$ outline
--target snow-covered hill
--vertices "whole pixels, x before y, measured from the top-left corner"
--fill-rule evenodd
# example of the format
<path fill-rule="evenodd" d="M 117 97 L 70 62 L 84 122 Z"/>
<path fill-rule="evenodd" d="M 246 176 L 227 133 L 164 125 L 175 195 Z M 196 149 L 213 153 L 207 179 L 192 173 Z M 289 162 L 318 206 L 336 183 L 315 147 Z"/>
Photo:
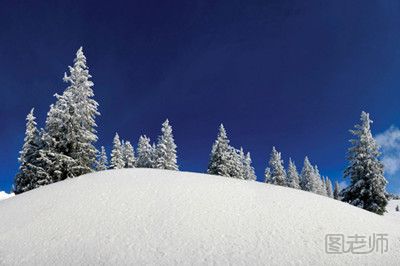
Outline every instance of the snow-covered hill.
<path fill-rule="evenodd" d="M 216 176 L 200 174 L 149 169 L 127 169 L 108 171 L 86 175 L 40 188 L 0 202 L 0 265 L 132 265 L 211 264 L 224 265 L 228 264 L 243 265 L 324 265 L 397 265 L 400 260 L 400 225 L 392 219 L 376 215 L 335 200 L 298 190 Z M 325 234 L 342 234 L 346 237 L 357 234 L 368 237 L 374 233 L 389 233 L 389 250 L 385 253 L 373 252 L 369 254 L 325 254 Z"/>

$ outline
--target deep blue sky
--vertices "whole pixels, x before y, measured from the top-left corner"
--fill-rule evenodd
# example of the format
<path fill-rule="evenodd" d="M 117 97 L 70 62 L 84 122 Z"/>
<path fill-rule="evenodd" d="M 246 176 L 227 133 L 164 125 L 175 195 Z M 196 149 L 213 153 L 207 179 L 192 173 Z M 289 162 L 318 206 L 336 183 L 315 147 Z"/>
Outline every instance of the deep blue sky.
<path fill-rule="evenodd" d="M 114 132 L 118 131 L 122 137 L 136 143 L 140 134 L 146 134 L 153 139 L 158 135 L 161 123 L 168 117 L 172 123 L 178 148 L 179 164 L 183 170 L 205 172 L 211 147 L 216 136 L 219 123 L 223 122 L 233 145 L 251 152 L 258 176 L 262 176 L 273 144 L 282 152 L 285 162 L 292 156 L 300 169 L 305 155 L 318 165 L 322 173 L 334 179 L 341 178 L 350 136 L 348 130 L 358 121 L 361 110 L 369 111 L 374 122 L 373 133 L 383 132 L 392 125 L 400 125 L 400 5 L 398 1 L 213 1 L 68 1 L 55 1 L 6 1 L 0 7 L 0 123 L 0 190 L 9 190 L 18 165 L 17 158 L 23 139 L 26 113 L 35 106 L 39 125 L 43 126 L 45 116 L 56 92 L 61 93 L 66 86 L 62 81 L 63 74 L 72 63 L 76 51 L 82 44 L 95 85 L 94 89 L 102 116 L 98 118 L 99 145 L 105 145 L 109 151 Z M 399 181 L 392 177 L 389 190 L 398 191 Z"/>

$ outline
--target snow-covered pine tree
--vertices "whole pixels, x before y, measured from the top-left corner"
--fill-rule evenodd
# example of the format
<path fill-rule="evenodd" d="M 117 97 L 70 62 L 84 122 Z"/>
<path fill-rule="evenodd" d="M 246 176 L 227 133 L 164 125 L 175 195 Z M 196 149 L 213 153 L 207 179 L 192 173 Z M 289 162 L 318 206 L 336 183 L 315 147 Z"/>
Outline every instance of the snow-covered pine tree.
<path fill-rule="evenodd" d="M 124 158 L 122 145 L 119 136 L 117 132 L 113 140 L 113 146 L 111 154 L 110 167 L 113 169 L 119 169 L 124 168 L 125 164 Z"/>
<path fill-rule="evenodd" d="M 349 148 L 348 157 L 349 164 L 344 173 L 344 178 L 351 178 L 351 184 L 341 193 L 343 196 L 342 201 L 346 202 L 363 209 L 382 215 L 386 210 L 386 206 L 388 202 L 386 195 L 386 186 L 387 182 L 384 176 L 384 168 L 379 159 L 380 154 L 378 146 L 372 135 L 370 125 L 373 121 L 369 119 L 369 114 L 363 111 L 360 119 L 362 123 L 355 125 L 355 129 L 349 131 L 356 137 L 350 140 L 352 146 Z"/>
<path fill-rule="evenodd" d="M 264 172 L 264 182 L 267 183 L 271 183 L 272 179 L 271 181 L 271 169 L 268 167 L 267 167 Z"/>
<path fill-rule="evenodd" d="M 315 170 L 313 166 L 311 164 L 307 156 L 305 158 L 303 167 L 301 173 L 301 178 L 300 183 L 301 189 L 307 191 L 315 193 L 317 193 L 318 187 L 317 179 L 315 174 Z"/>
<path fill-rule="evenodd" d="M 245 159 L 245 155 L 244 154 L 243 149 L 239 150 L 235 149 L 236 148 L 230 146 L 230 151 L 228 154 L 228 176 L 231 177 L 241 179 L 245 179 L 244 173 L 245 171 L 243 161 Z"/>
<path fill-rule="evenodd" d="M 75 177 L 93 171 L 95 164 L 97 151 L 94 144 L 97 140 L 95 128 L 96 127 L 95 118 L 100 114 L 97 110 L 98 104 L 93 98 L 94 94 L 92 89 L 93 85 L 86 63 L 86 58 L 83 53 L 82 48 L 77 51 L 73 67 L 69 67 L 69 75 L 65 74 L 64 79 L 69 85 L 62 95 L 55 94 L 57 99 L 56 103 L 51 106 L 46 119 L 46 129 L 42 139 L 45 141 L 45 147 L 42 154 L 44 159 L 47 163 L 47 171 L 52 176 L 53 182 L 61 180 L 70 177 Z"/>
<path fill-rule="evenodd" d="M 330 179 L 328 178 L 330 177 L 326 177 L 326 186 L 327 196 L 331 198 L 333 198 L 333 194 L 332 183 Z"/>
<path fill-rule="evenodd" d="M 337 200 L 339 199 L 340 190 L 338 181 L 336 179 L 333 193 L 333 198 Z"/>
<path fill-rule="evenodd" d="M 13 186 L 13 191 L 15 194 L 19 194 L 35 188 L 39 186 L 45 182 L 49 183 L 50 179 L 48 175 L 43 167 L 43 162 L 41 159 L 40 150 L 43 146 L 39 132 L 37 126 L 35 119 L 34 113 L 34 109 L 32 109 L 26 118 L 26 128 L 24 142 L 22 149 L 20 152 L 19 162 L 20 162 L 19 172 L 16 174 Z"/>
<path fill-rule="evenodd" d="M 156 163 L 156 168 L 160 169 L 175 170 L 179 170 L 177 163 L 176 144 L 175 144 L 171 126 L 167 118 L 162 125 L 161 133 L 163 133 L 159 136 L 158 141 L 156 147 L 157 156 Z"/>
<path fill-rule="evenodd" d="M 134 168 L 135 166 L 135 160 L 134 149 L 132 145 L 129 141 L 126 141 L 123 146 L 123 154 L 125 165 L 124 167 L 127 168 Z"/>
<path fill-rule="evenodd" d="M 316 189 L 315 193 L 319 194 L 320 195 L 326 196 L 326 192 L 325 181 L 321 176 L 317 165 L 315 165 L 314 168 L 314 172 L 316 184 Z"/>
<path fill-rule="evenodd" d="M 252 161 L 251 156 L 249 151 L 246 155 L 243 162 L 244 170 L 244 179 L 252 181 L 256 181 L 257 178 L 255 172 L 254 168 L 252 165 Z"/>
<path fill-rule="evenodd" d="M 151 160 L 151 164 L 150 168 L 157 168 L 157 162 L 158 156 L 156 144 L 153 142 L 151 146 L 151 154 L 150 158 Z"/>
<path fill-rule="evenodd" d="M 103 171 L 108 169 L 108 160 L 106 151 L 104 146 L 101 146 L 101 150 L 98 156 L 98 158 L 96 166 L 96 170 L 99 171 Z"/>
<path fill-rule="evenodd" d="M 297 169 L 294 162 L 289 157 L 289 161 L 287 173 L 287 186 L 292 188 L 299 189 L 300 189 L 300 177 L 297 171 Z"/>
<path fill-rule="evenodd" d="M 276 150 L 273 146 L 269 162 L 269 166 L 271 170 L 271 183 L 276 185 L 285 186 L 287 185 L 286 174 L 283 164 L 283 160 L 281 158 L 281 153 Z"/>
<path fill-rule="evenodd" d="M 139 139 L 137 148 L 137 152 L 136 167 L 139 168 L 153 168 L 154 164 L 154 149 L 151 145 L 150 143 L 150 139 L 144 135 L 145 136 L 140 136 Z"/>
<path fill-rule="evenodd" d="M 230 177 L 230 158 L 232 153 L 232 149 L 229 144 L 229 140 L 224 127 L 222 123 L 219 128 L 219 132 L 217 138 L 213 144 L 208 167 L 207 174 L 217 175 Z"/>

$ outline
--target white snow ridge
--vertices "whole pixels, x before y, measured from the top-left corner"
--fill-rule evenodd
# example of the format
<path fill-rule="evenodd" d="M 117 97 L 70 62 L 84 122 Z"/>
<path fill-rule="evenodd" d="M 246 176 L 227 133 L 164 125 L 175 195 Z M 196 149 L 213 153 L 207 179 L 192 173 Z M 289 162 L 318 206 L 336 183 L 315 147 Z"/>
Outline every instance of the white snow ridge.
<path fill-rule="evenodd" d="M 400 260 L 400 226 L 397 220 L 380 216 L 329 198 L 289 188 L 210 175 L 151 169 L 122 169 L 90 174 L 39 188 L 0 202 L 0 265 L 204 265 L 388 265 L 397 265 Z M 388 233 L 388 251 L 383 253 L 375 251 L 368 254 L 327 254 L 325 250 L 325 234 L 342 234 L 346 236 L 362 235 L 367 237 L 373 234 Z"/>

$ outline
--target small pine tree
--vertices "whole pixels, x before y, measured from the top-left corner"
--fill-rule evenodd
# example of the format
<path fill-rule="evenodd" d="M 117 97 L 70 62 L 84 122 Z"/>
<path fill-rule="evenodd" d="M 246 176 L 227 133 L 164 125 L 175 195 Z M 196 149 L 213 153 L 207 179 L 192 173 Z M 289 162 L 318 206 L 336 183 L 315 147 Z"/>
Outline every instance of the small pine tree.
<path fill-rule="evenodd" d="M 352 145 L 349 149 L 348 158 L 349 164 L 344 173 L 344 177 L 351 178 L 351 184 L 342 193 L 343 196 L 342 201 L 346 202 L 363 209 L 382 215 L 386 210 L 386 206 L 388 202 L 386 195 L 386 186 L 387 182 L 383 174 L 384 170 L 383 164 L 379 160 L 380 153 L 379 148 L 372 135 L 370 125 L 372 123 L 367 112 L 361 112 L 361 124 L 355 125 L 355 129 L 349 131 L 356 137 L 350 141 Z"/>
<path fill-rule="evenodd" d="M 102 145 L 101 148 L 101 150 L 98 156 L 98 158 L 96 166 L 96 170 L 99 171 L 103 171 L 108 169 L 108 160 L 104 145 L 103 147 Z"/>
<path fill-rule="evenodd" d="M 162 125 L 162 135 L 158 139 L 156 147 L 157 157 L 156 162 L 156 168 L 161 169 L 174 170 L 178 170 L 176 149 L 177 147 L 174 141 L 173 132 L 172 134 L 172 129 L 167 118 Z"/>
<path fill-rule="evenodd" d="M 271 181 L 271 171 L 269 167 L 268 166 L 265 170 L 264 175 L 264 182 L 267 183 L 271 183 L 272 179 Z"/>
<path fill-rule="evenodd" d="M 323 177 L 321 177 L 317 164 L 316 166 L 315 164 L 314 168 L 314 172 L 316 183 L 316 189 L 315 193 L 319 194 L 320 195 L 326 196 L 326 190 L 325 181 Z"/>
<path fill-rule="evenodd" d="M 123 154 L 125 165 L 124 167 L 127 168 L 134 168 L 135 166 L 135 160 L 134 149 L 130 142 L 129 141 L 125 141 L 123 147 Z"/>
<path fill-rule="evenodd" d="M 27 121 L 24 142 L 20 155 L 19 160 L 20 164 L 19 171 L 15 177 L 13 188 L 13 192 L 16 194 L 19 194 L 35 188 L 42 184 L 41 180 L 45 180 L 49 181 L 49 177 L 47 173 L 43 167 L 43 162 L 41 159 L 40 149 L 42 148 L 42 143 L 35 119 L 34 112 L 33 108 L 27 116 L 26 121 Z"/>
<path fill-rule="evenodd" d="M 217 138 L 214 143 L 212 147 L 209 164 L 207 172 L 208 174 L 224 176 L 230 177 L 230 160 L 232 156 L 232 149 L 229 144 L 229 140 L 227 136 L 224 126 L 221 124 L 219 128 L 219 132 Z"/>
<path fill-rule="evenodd" d="M 300 185 L 302 189 L 303 190 L 315 193 L 317 193 L 318 189 L 318 183 L 314 168 L 311 164 L 307 156 L 305 158 L 303 167 L 301 173 L 301 178 Z"/>
<path fill-rule="evenodd" d="M 296 165 L 294 163 L 290 158 L 289 161 L 287 173 L 287 186 L 292 188 L 299 189 L 300 189 L 300 177 L 297 171 Z"/>
<path fill-rule="evenodd" d="M 113 140 L 113 148 L 111 154 L 111 162 L 110 167 L 113 169 L 119 169 L 124 168 L 125 164 L 123 153 L 122 145 L 119 136 L 117 132 Z"/>
<path fill-rule="evenodd" d="M 333 198 L 337 200 L 339 199 L 340 190 L 338 181 L 335 181 L 335 184 L 333 194 Z"/>
<path fill-rule="evenodd" d="M 256 181 L 257 178 L 255 172 L 253 165 L 252 167 L 252 162 L 250 152 L 247 152 L 247 153 L 243 161 L 244 175 L 244 179 L 254 181 Z"/>
<path fill-rule="evenodd" d="M 153 168 L 154 164 L 154 154 L 155 154 L 154 150 L 155 150 L 154 146 L 152 147 L 150 143 L 150 139 L 144 135 L 145 136 L 140 136 L 138 143 L 137 150 L 136 168 Z"/>
<path fill-rule="evenodd" d="M 271 183 L 275 185 L 286 186 L 286 174 L 283 165 L 283 161 L 281 158 L 281 153 L 276 150 L 274 146 L 273 148 L 270 157 L 269 164 L 271 171 Z"/>
<path fill-rule="evenodd" d="M 327 196 L 331 198 L 333 198 L 334 197 L 333 192 L 331 179 L 330 181 L 329 177 L 327 177 L 326 180 L 326 186 Z"/>

